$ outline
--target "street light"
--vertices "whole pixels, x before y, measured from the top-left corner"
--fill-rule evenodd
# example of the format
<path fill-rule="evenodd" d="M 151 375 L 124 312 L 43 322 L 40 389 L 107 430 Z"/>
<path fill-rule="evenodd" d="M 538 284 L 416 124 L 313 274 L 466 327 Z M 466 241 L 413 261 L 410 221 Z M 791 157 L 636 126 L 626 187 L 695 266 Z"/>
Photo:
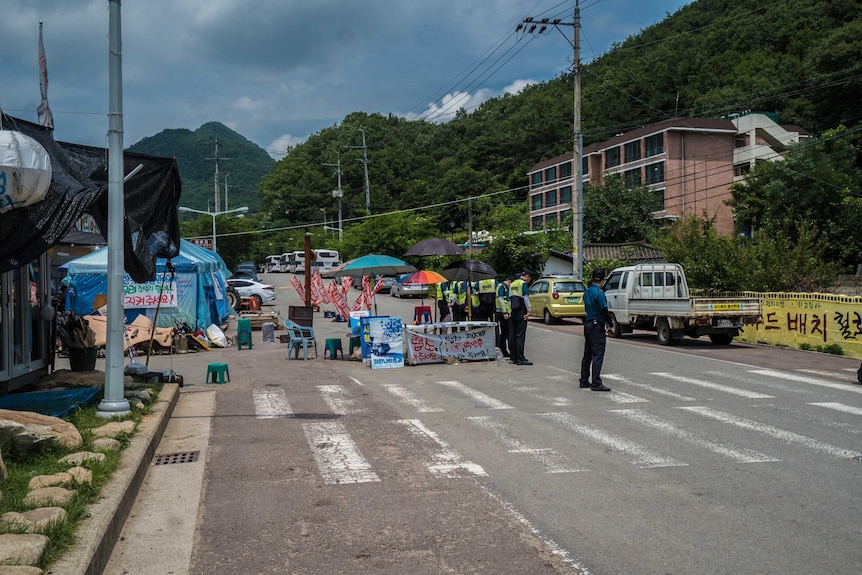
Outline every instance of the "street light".
<path fill-rule="evenodd" d="M 188 212 L 212 216 L 212 249 L 214 253 L 217 253 L 216 236 L 216 216 L 232 213 L 243 213 L 248 211 L 248 207 L 242 207 L 230 210 L 215 212 L 198 210 L 183 206 L 180 206 L 176 209 L 181 212 Z"/>

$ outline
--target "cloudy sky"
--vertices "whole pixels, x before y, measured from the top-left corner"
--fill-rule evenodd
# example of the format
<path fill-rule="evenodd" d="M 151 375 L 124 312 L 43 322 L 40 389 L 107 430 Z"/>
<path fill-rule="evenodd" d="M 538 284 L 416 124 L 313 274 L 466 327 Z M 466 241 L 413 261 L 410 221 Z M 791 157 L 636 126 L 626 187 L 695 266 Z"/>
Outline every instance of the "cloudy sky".
<path fill-rule="evenodd" d="M 298 143 L 356 110 L 443 122 L 460 107 L 470 110 L 487 98 L 553 78 L 572 65 L 571 27 L 564 27 L 565 37 L 552 27 L 544 36 L 518 33 L 515 26 L 528 16 L 557 18 L 572 22 L 573 0 L 138 0 L 122 2 L 124 146 L 169 128 L 195 129 L 209 121 L 220 121 L 281 159 L 287 145 Z M 44 21 L 43 33 L 49 80 L 49 99 L 58 140 L 97 146 L 106 145 L 108 97 L 108 0 L 12 0 L 4 3 L 0 29 L 0 106 L 7 114 L 36 122 L 35 108 L 39 104 L 38 47 L 39 21 Z M 582 58 L 585 63 L 607 51 L 610 46 L 676 12 L 687 0 L 581 0 Z"/>

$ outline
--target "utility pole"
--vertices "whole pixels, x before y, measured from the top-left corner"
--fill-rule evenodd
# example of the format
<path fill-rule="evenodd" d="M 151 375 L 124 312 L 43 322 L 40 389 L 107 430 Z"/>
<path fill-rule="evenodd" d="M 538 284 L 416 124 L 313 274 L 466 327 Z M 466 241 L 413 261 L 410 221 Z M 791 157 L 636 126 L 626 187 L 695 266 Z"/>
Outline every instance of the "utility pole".
<path fill-rule="evenodd" d="M 323 165 L 327 166 L 336 167 L 338 186 L 337 190 L 332 190 L 332 197 L 338 199 L 338 227 L 339 241 L 342 241 L 343 237 L 342 203 L 343 194 L 341 177 L 340 156 L 340 152 L 337 152 L 337 163 L 335 164 L 324 163 Z"/>
<path fill-rule="evenodd" d="M 573 59 L 573 79 L 574 85 L 573 104 L 573 185 L 574 191 L 572 201 L 573 261 L 573 274 L 576 279 L 583 279 L 583 178 L 582 167 L 583 135 L 581 123 L 581 73 L 582 69 L 580 57 L 580 17 L 579 0 L 576 0 L 574 9 L 572 22 L 563 22 L 559 19 L 550 20 L 546 18 L 536 21 L 531 17 L 526 18 L 517 26 L 516 31 L 524 30 L 528 33 L 544 33 L 547 29 L 549 24 L 558 29 L 562 33 L 559 26 L 572 26 L 574 30 L 574 40 L 572 44 L 574 52 Z"/>
<path fill-rule="evenodd" d="M 221 158 L 219 154 L 219 144 L 217 139 L 214 140 L 214 157 L 206 159 L 215 161 L 214 186 L 214 194 L 215 198 L 214 211 L 219 212 L 220 201 L 219 178 L 219 160 L 222 159 L 226 160 L 230 158 Z"/>
<path fill-rule="evenodd" d="M 225 210 L 228 210 L 228 179 L 229 173 L 226 173 L 224 177 L 225 182 L 224 185 L 224 192 L 225 196 L 224 207 Z"/>
<path fill-rule="evenodd" d="M 365 136 L 365 132 L 361 127 L 357 130 L 360 131 L 362 135 L 362 146 L 345 146 L 350 149 L 362 149 L 363 153 L 363 158 L 357 161 L 363 163 L 364 169 L 366 203 L 366 209 L 367 215 L 371 215 L 370 190 L 369 184 L 368 169 L 367 149 Z"/>

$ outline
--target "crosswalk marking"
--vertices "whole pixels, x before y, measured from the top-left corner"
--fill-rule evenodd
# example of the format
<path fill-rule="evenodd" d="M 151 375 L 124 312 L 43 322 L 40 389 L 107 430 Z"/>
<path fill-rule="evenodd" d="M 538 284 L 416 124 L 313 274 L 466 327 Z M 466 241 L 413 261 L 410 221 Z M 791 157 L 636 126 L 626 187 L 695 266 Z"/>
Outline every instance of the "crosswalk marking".
<path fill-rule="evenodd" d="M 603 394 L 601 396 L 613 402 L 622 404 L 629 403 L 649 403 L 650 401 L 646 399 L 614 389 L 613 393 Z"/>
<path fill-rule="evenodd" d="M 425 401 L 415 396 L 415 394 L 400 384 L 383 384 L 383 388 L 392 395 L 415 408 L 417 412 L 423 413 L 440 412 L 446 411 L 441 408 L 428 405 Z"/>
<path fill-rule="evenodd" d="M 311 422 L 302 424 L 307 440 L 324 481 L 327 485 L 373 482 L 380 481 L 351 438 L 343 424 L 339 422 Z"/>
<path fill-rule="evenodd" d="M 581 468 L 566 466 L 566 458 L 551 448 L 539 448 L 531 447 L 511 435 L 504 426 L 494 420 L 489 416 L 476 416 L 466 418 L 471 422 L 482 428 L 486 429 L 492 432 L 496 439 L 509 449 L 509 453 L 527 454 L 544 465 L 547 473 L 567 473 L 585 471 Z"/>
<path fill-rule="evenodd" d="M 853 374 L 845 374 L 813 369 L 798 369 L 794 371 L 808 374 L 835 378 L 850 382 L 856 383 L 857 379 L 855 375 L 855 370 L 845 369 L 841 371 L 853 371 Z"/>
<path fill-rule="evenodd" d="M 660 388 L 652 385 L 636 382 L 627 377 L 615 374 L 603 374 L 601 378 L 613 381 L 617 381 L 628 386 L 644 389 L 656 394 L 661 395 L 682 401 L 696 401 L 696 398 Z"/>
<path fill-rule="evenodd" d="M 736 448 L 710 439 L 701 437 L 671 422 L 662 420 L 641 410 L 630 409 L 628 410 L 608 410 L 612 413 L 615 413 L 696 445 L 700 447 L 743 463 L 773 462 L 781 460 L 766 455 L 753 450 Z"/>
<path fill-rule="evenodd" d="M 280 388 L 266 389 L 255 388 L 253 391 L 253 401 L 255 409 L 256 418 L 260 419 L 277 418 L 288 416 L 294 414 L 286 398 L 284 390 Z"/>
<path fill-rule="evenodd" d="M 769 370 L 751 370 L 750 373 L 808 384 L 815 385 L 822 387 L 836 389 L 853 393 L 862 393 L 862 386 L 853 386 L 845 384 L 837 383 L 826 380 L 802 376 L 797 374 L 792 374 Z"/>
<path fill-rule="evenodd" d="M 773 398 L 774 396 L 764 394 L 735 388 L 698 379 L 685 377 L 665 372 L 656 372 L 651 374 L 666 379 L 668 379 L 719 391 L 751 399 L 760 399 Z"/>
<path fill-rule="evenodd" d="M 757 378 L 744 374 L 727 373 L 719 371 L 707 371 L 702 374 L 715 377 L 720 379 L 734 381 L 750 387 L 754 386 L 780 390 L 780 391 L 805 395 L 813 395 L 822 396 L 822 392 L 820 392 L 799 386 L 794 386 L 784 382 L 770 381 L 761 377 Z"/>
<path fill-rule="evenodd" d="M 822 402 L 820 403 L 811 403 L 808 405 L 812 405 L 822 407 L 856 415 L 862 415 L 862 408 L 854 407 L 839 403 L 831 402 Z"/>
<path fill-rule="evenodd" d="M 513 409 L 513 407 L 493 398 L 482 392 L 473 389 L 457 381 L 439 381 L 438 384 L 446 386 L 459 392 L 467 396 L 479 404 L 488 408 L 496 410 L 503 409 Z"/>
<path fill-rule="evenodd" d="M 572 399 L 568 397 L 558 396 L 550 396 L 542 394 L 540 388 L 533 386 L 517 386 L 515 389 L 522 392 L 529 393 L 535 398 L 550 404 L 551 405 L 557 407 L 565 407 L 573 405 Z"/>
<path fill-rule="evenodd" d="M 653 453 L 643 446 L 619 436 L 614 435 L 608 432 L 582 423 L 570 413 L 538 413 L 540 417 L 562 425 L 585 436 L 594 441 L 612 450 L 617 451 L 631 458 L 633 463 L 642 468 L 685 466 L 689 465 L 672 458 Z"/>
<path fill-rule="evenodd" d="M 739 417 L 717 410 L 706 407 L 693 406 L 691 407 L 677 407 L 676 409 L 690 411 L 711 419 L 756 432 L 769 437 L 783 441 L 788 444 L 798 444 L 806 447 L 835 457 L 848 458 L 857 457 L 859 453 L 834 446 L 806 436 L 751 420 Z"/>
<path fill-rule="evenodd" d="M 345 387 L 338 385 L 321 385 L 316 387 L 321 393 L 323 399 L 335 415 L 345 415 L 361 413 L 365 413 L 367 410 L 359 405 L 355 400 L 348 396 Z"/>
<path fill-rule="evenodd" d="M 458 477 L 460 470 L 479 476 L 486 476 L 487 474 L 481 466 L 468 461 L 464 461 L 460 454 L 419 420 L 413 419 L 403 419 L 396 422 L 403 425 L 414 435 L 432 440 L 439 449 L 431 454 L 432 461 L 426 461 L 426 467 L 434 474 L 449 477 Z"/>

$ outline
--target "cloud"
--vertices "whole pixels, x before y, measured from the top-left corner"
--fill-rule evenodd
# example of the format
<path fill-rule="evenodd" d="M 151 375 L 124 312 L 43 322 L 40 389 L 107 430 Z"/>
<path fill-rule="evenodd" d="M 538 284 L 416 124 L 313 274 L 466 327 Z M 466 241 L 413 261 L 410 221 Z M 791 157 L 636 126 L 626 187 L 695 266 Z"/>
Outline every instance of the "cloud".
<path fill-rule="evenodd" d="M 291 134 L 284 134 L 273 141 L 266 147 L 266 151 L 275 159 L 281 159 L 287 155 L 287 149 L 301 143 L 305 142 L 309 137 L 309 135 L 299 137 Z"/>

